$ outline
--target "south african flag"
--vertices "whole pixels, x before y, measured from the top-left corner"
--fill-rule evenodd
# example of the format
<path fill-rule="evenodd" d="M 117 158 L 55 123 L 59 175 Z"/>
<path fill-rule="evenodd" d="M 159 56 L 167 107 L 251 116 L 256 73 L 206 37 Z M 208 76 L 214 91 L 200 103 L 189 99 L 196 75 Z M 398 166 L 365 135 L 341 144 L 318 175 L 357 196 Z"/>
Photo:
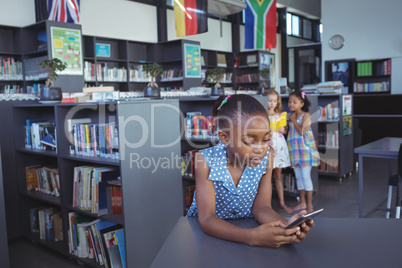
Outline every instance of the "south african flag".
<path fill-rule="evenodd" d="M 276 39 L 277 17 L 276 0 L 245 0 L 247 7 L 245 11 L 245 48 L 248 49 L 271 49 L 276 47 Z"/>

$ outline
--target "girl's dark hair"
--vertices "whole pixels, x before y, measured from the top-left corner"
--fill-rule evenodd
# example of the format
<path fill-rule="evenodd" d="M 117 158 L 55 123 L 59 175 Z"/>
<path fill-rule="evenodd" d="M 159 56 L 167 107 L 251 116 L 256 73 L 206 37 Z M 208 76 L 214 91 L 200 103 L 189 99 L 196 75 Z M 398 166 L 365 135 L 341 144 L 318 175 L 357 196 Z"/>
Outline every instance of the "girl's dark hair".
<path fill-rule="evenodd" d="M 298 98 L 302 102 L 304 102 L 304 106 L 300 109 L 305 112 L 309 112 L 309 108 L 311 105 L 311 103 L 308 98 L 306 93 L 305 95 L 305 92 L 302 96 L 302 92 L 301 90 L 297 90 L 292 92 L 289 94 L 289 97 L 293 95 L 294 96 Z M 304 94 L 304 99 L 303 97 Z"/>
<path fill-rule="evenodd" d="M 225 104 L 221 105 L 227 96 L 220 96 L 214 103 L 212 111 L 212 115 L 217 121 L 218 125 L 220 129 L 230 127 L 230 122 L 236 123 L 239 116 L 245 115 L 248 116 L 265 116 L 268 120 L 268 115 L 266 110 L 262 104 L 258 100 L 251 96 L 244 94 L 237 94 L 235 95 L 231 95 L 227 100 Z"/>

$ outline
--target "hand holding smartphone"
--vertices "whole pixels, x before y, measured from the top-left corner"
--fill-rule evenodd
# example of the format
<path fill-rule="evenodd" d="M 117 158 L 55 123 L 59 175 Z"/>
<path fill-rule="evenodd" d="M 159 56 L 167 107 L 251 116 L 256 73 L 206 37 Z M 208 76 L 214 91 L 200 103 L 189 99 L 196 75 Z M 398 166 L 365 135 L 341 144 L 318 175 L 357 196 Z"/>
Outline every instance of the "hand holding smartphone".
<path fill-rule="evenodd" d="M 301 225 L 302 223 L 307 221 L 313 218 L 324 210 L 323 208 L 320 209 L 307 214 L 303 215 L 288 225 L 286 228 L 287 229 L 293 228 L 293 227 Z"/>

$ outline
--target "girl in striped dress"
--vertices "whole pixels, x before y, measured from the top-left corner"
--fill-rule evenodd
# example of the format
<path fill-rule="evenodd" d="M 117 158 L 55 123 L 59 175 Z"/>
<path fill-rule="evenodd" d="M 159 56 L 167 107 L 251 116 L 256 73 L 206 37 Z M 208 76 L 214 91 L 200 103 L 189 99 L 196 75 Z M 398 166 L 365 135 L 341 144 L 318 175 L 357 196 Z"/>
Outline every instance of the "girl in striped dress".
<path fill-rule="evenodd" d="M 294 91 L 289 96 L 288 107 L 292 113 L 289 118 L 289 130 L 287 140 L 292 168 L 294 168 L 297 186 L 300 198 L 300 203 L 293 207 L 293 211 L 297 211 L 307 209 L 307 213 L 313 211 L 312 196 L 313 198 L 313 186 L 311 178 L 311 167 L 320 165 L 320 160 L 310 123 L 311 125 L 310 115 L 308 111 L 311 104 L 304 92 L 300 91 Z"/>

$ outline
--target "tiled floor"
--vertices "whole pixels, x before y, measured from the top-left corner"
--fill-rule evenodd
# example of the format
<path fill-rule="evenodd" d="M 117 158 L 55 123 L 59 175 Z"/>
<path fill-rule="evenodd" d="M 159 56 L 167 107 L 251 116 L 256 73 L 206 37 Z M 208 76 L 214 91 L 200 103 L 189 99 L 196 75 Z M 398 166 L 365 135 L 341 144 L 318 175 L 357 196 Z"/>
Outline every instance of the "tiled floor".
<path fill-rule="evenodd" d="M 334 178 L 320 178 L 318 190 L 314 196 L 313 201 L 315 209 L 324 208 L 324 212 L 318 217 L 337 218 L 358 218 L 358 178 L 357 173 L 353 173 L 353 175 L 340 181 Z M 364 163 L 364 217 L 372 218 L 381 217 L 385 217 L 385 212 L 378 209 L 385 206 L 388 189 L 387 183 L 388 173 L 388 164 L 387 160 L 381 159 L 366 159 Z M 59 268 L 76 267 L 84 267 L 78 263 L 41 246 L 24 240 L 11 243 L 9 248 L 11 268 L 40 268 L 55 267 Z M 290 205 L 297 203 L 295 197 L 286 197 L 287 204 Z M 274 208 L 278 208 L 278 203 L 274 194 L 273 199 L 273 204 Z M 396 171 L 396 161 L 392 163 L 393 171 Z M 289 215 L 282 215 L 288 218 Z"/>

